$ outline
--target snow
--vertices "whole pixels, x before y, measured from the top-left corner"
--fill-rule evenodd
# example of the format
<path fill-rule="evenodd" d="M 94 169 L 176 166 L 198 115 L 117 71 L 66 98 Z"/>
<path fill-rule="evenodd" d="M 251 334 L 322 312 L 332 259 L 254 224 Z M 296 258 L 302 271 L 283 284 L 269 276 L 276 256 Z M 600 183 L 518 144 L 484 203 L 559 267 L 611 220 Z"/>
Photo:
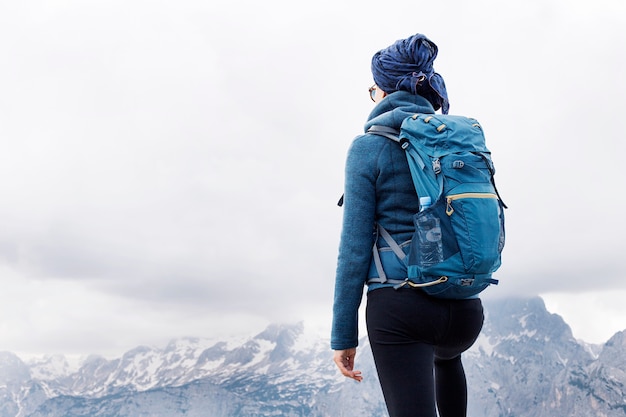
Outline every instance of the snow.
<path fill-rule="evenodd" d="M 326 337 L 306 330 L 301 326 L 275 326 L 263 334 L 235 341 L 231 339 L 222 341 L 217 347 L 214 341 L 198 339 L 184 339 L 172 341 L 165 348 L 139 347 L 128 352 L 119 359 L 108 360 L 101 358 L 96 362 L 82 361 L 88 364 L 80 373 L 67 375 L 67 369 L 74 369 L 63 356 L 40 358 L 31 361 L 30 369 L 35 380 L 42 388 L 45 397 L 52 398 L 62 395 L 86 398 L 101 398 L 124 390 L 141 392 L 162 387 L 180 387 L 184 390 L 188 383 L 201 380 L 212 386 L 222 385 L 234 390 L 249 390 L 254 393 L 265 387 L 276 394 L 277 401 L 284 399 L 294 406 L 303 404 L 302 393 L 323 392 L 328 396 L 352 387 L 338 372 L 332 363 Z M 523 358 L 524 346 L 529 345 L 533 353 L 542 348 L 545 341 L 550 339 L 541 328 L 535 329 L 532 321 L 525 318 L 512 317 L 505 329 L 518 329 L 506 334 L 497 333 L 488 323 L 468 353 L 468 370 L 478 370 L 486 383 L 482 386 L 492 392 L 485 395 L 508 395 L 507 381 L 501 379 L 500 374 L 492 369 L 493 365 L 506 369 Z M 578 359 L 561 346 L 550 346 L 544 353 L 565 367 L 575 365 Z M 25 386 L 27 391 L 14 391 L 13 405 L 23 406 L 29 386 Z M 615 381 L 623 381 L 623 372 L 617 368 L 610 368 L 606 373 Z M 367 391 L 359 398 L 374 402 L 378 395 Z M 361 368 L 369 378 L 375 378 L 373 364 L 371 368 Z M 66 375 L 63 379 L 52 379 L 51 374 Z M 372 360 L 368 355 L 366 360 L 360 361 L 359 367 Z M 211 346 L 216 348 L 203 355 Z M 524 361 L 524 367 L 534 365 Z M 496 361 L 484 358 L 503 358 Z M 368 345 L 365 341 L 361 349 Z M 202 356 L 203 362 L 197 361 Z"/>
<path fill-rule="evenodd" d="M 44 356 L 34 357 L 30 357 L 26 362 L 30 368 L 31 376 L 36 379 L 44 381 L 57 379 L 57 378 L 69 375 L 75 372 L 79 369 L 81 364 L 79 360 L 75 358 L 70 362 L 64 355 L 45 355 Z"/>
<path fill-rule="evenodd" d="M 565 367 L 566 367 L 568 363 L 568 359 L 567 358 L 563 358 L 559 352 L 557 351 L 556 350 L 556 354 L 560 363 Z"/>
<path fill-rule="evenodd" d="M 481 350 L 486 356 L 492 356 L 494 349 L 498 344 L 492 344 L 489 337 L 485 333 L 481 333 L 469 352 L 477 354 L 480 354 Z"/>

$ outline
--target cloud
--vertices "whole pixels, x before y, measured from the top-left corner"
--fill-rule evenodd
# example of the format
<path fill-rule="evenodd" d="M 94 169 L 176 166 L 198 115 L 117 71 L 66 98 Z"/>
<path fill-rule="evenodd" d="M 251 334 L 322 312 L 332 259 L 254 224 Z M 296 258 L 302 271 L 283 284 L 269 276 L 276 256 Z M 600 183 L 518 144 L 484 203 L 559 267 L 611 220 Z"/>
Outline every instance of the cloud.
<path fill-rule="evenodd" d="M 0 211 L 0 265 L 10 279 L 0 301 L 21 314 L 0 320 L 3 338 L 13 340 L 15 350 L 112 350 L 186 333 L 201 336 L 271 321 L 328 316 L 342 211 L 334 205 L 342 192 L 344 157 L 351 139 L 360 132 L 371 107 L 366 91 L 372 82 L 368 63 L 373 52 L 415 32 L 427 33 L 441 48 L 436 67 L 448 84 L 453 112 L 475 116 L 484 125 L 498 171 L 496 179 L 507 204 L 507 244 L 499 287 L 490 293 L 586 292 L 595 285 L 589 276 L 602 275 L 604 288 L 623 289 L 621 273 L 626 265 L 618 252 L 625 227 L 616 220 L 626 204 L 620 191 L 622 140 L 619 111 L 624 107 L 623 4 L 607 0 L 594 3 L 550 1 L 501 4 L 487 0 L 470 5 L 455 1 L 443 2 L 429 13 L 407 1 L 392 2 L 393 18 L 378 13 L 378 2 L 321 2 L 301 6 L 286 2 L 204 2 L 188 0 L 175 3 L 117 2 L 16 3 L 0 5 L 0 53 L 10 58 L 0 70 L 0 192 L 4 196 Z M 81 324 L 66 325 L 79 312 Z M 31 337 L 20 336 L 17 328 L 29 329 Z M 111 337 L 96 336 L 100 327 Z"/>
<path fill-rule="evenodd" d="M 574 336 L 589 343 L 604 344 L 618 331 L 623 331 L 626 320 L 626 312 L 623 307 L 623 301 L 626 291 L 622 290 L 616 291 L 607 291 L 600 288 L 575 294 L 557 291 L 541 295 L 550 311 L 563 316 L 572 329 Z"/>

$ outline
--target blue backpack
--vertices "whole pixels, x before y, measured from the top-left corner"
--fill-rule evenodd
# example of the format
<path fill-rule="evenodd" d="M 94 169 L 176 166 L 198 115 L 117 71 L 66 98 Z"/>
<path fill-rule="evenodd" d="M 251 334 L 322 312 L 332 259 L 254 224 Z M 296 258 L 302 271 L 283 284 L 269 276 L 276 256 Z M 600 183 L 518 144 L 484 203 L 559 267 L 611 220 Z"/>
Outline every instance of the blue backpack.
<path fill-rule="evenodd" d="M 434 297 L 452 299 L 471 298 L 498 281 L 491 276 L 499 268 L 505 240 L 503 204 L 496 188 L 493 176 L 495 171 L 481 126 L 475 119 L 451 115 L 417 114 L 403 121 L 400 132 L 384 126 L 372 126 L 367 132 L 386 137 L 399 143 L 406 152 L 412 177 L 420 203 L 420 211 L 414 215 L 415 231 L 410 241 L 398 244 L 382 226 L 378 225 L 378 234 L 389 246 L 380 248 L 375 243 L 368 283 L 393 283 L 397 289 L 404 286 L 419 288 Z M 405 279 L 394 279 L 400 276 Z M 387 278 L 387 274 L 395 278 Z"/>

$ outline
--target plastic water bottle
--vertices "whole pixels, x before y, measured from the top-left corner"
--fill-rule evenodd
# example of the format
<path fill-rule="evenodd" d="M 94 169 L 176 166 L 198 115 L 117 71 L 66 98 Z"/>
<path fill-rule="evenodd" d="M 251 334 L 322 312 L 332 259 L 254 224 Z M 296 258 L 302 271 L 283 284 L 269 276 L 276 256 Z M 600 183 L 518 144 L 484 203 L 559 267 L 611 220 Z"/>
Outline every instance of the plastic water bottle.
<path fill-rule="evenodd" d="M 431 198 L 427 196 L 420 198 L 420 213 L 417 217 L 417 225 L 420 252 L 419 263 L 420 267 L 429 267 L 443 261 L 442 237 L 439 218 L 432 213 L 424 213 L 424 210 L 431 206 Z"/>

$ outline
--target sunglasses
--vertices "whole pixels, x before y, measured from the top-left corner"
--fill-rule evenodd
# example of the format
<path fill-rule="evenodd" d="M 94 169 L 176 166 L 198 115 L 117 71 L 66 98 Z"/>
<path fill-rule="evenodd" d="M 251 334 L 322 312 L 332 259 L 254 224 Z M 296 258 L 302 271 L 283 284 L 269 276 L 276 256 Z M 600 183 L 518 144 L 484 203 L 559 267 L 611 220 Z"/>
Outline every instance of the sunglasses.
<path fill-rule="evenodd" d="M 378 86 L 374 85 L 369 88 L 369 95 L 371 100 L 375 102 L 375 98 L 377 87 Z"/>

